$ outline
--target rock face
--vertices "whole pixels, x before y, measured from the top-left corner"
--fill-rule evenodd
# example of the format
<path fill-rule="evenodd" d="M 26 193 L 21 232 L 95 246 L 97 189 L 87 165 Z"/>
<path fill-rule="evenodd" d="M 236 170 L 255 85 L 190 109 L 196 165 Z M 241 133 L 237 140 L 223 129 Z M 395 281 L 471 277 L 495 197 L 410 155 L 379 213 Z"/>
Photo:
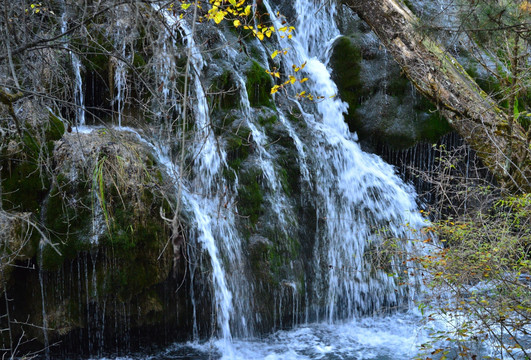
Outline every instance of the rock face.
<path fill-rule="evenodd" d="M 385 50 L 378 39 L 362 21 L 347 8 L 343 6 L 340 16 L 342 32 L 351 35 L 339 37 L 334 43 L 330 64 L 333 70 L 333 77 L 338 87 L 340 97 L 350 105 L 346 119 L 351 130 L 357 132 L 361 141 L 369 145 L 386 144 L 399 149 L 407 148 L 420 141 L 434 142 L 451 129 L 446 120 L 437 113 L 435 107 L 421 97 L 393 59 Z"/>
<path fill-rule="evenodd" d="M 184 263 L 174 261 L 173 245 L 169 243 L 170 231 L 161 214 L 170 214 L 174 191 L 163 167 L 157 162 L 150 149 L 137 134 L 103 128 L 89 133 L 68 133 L 55 142 L 52 159 L 53 171 L 42 175 L 46 186 L 42 200 L 32 213 L 3 212 L 0 219 L 3 227 L 2 257 L 12 254 L 9 265 L 1 267 L 2 283 L 11 299 L 9 312 L 12 319 L 23 319 L 26 324 L 47 324 L 48 331 L 22 324 L 12 326 L 12 338 L 18 338 L 24 332 L 44 344 L 62 341 L 62 351 L 94 351 L 89 346 L 105 349 L 135 347 L 152 337 L 163 339 L 188 328 L 190 322 L 185 285 L 176 292 L 178 285 L 184 282 Z M 26 166 L 28 160 L 13 164 L 13 173 Z M 33 226 L 35 222 L 47 230 L 41 235 Z"/>

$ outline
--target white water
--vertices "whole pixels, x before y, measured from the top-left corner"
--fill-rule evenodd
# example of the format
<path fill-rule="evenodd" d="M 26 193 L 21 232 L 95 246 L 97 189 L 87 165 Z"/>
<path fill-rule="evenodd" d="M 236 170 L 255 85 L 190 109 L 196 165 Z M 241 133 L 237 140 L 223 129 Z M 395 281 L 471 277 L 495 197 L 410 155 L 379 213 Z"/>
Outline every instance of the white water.
<path fill-rule="evenodd" d="M 325 235 L 318 246 L 326 248 L 327 258 L 319 257 L 320 248 L 316 248 L 317 265 L 324 262 L 332 270 L 327 274 L 323 273 L 323 282 L 328 277 L 326 293 L 328 307 L 326 317 L 331 322 L 337 319 L 376 312 L 387 307 L 407 305 L 408 288 L 396 286 L 397 279 L 387 274 L 398 270 L 396 266 L 390 271 L 374 270 L 366 257 L 366 252 L 372 244 L 379 246 L 384 238 L 376 232 L 385 232 L 386 237 L 412 239 L 412 230 L 417 230 L 426 225 L 417 210 L 414 191 L 403 183 L 394 172 L 393 168 L 374 155 L 363 153 L 356 141 L 356 136 L 348 131 L 343 115 L 347 110 L 347 105 L 337 98 L 337 88 L 330 77 L 330 73 L 325 65 L 328 59 L 320 57 L 329 53 L 328 46 L 339 34 L 334 22 L 335 2 L 321 8 L 320 2 L 296 0 L 294 6 L 297 12 L 296 34 L 292 40 L 278 38 L 281 48 L 289 48 L 284 71 L 290 74 L 292 64 L 299 66 L 306 62 L 303 74 L 310 79 L 304 86 L 294 85 L 296 91 L 305 90 L 315 96 L 324 96 L 316 103 L 317 112 L 311 112 L 313 104 L 303 104 L 306 110 L 305 118 L 312 131 L 313 138 L 308 148 L 312 150 L 312 158 L 319 159 L 313 170 L 320 207 L 320 218 L 324 220 L 323 225 Z M 411 251 L 414 244 L 403 240 L 401 246 Z M 277 12 L 264 0 L 270 14 Z M 276 27 L 282 27 L 277 19 Z"/>
<path fill-rule="evenodd" d="M 125 103 L 128 97 L 127 74 L 127 62 L 131 62 L 130 56 L 126 55 L 126 49 L 128 37 L 130 34 L 131 30 L 126 21 L 127 17 L 127 8 L 123 6 L 117 8 L 116 11 L 117 20 L 115 26 L 116 28 L 113 33 L 115 47 L 118 51 L 117 56 L 113 57 L 114 67 L 114 86 L 116 89 L 116 94 L 113 100 L 114 110 L 117 117 L 118 128 L 122 126 L 123 114 Z"/>
<path fill-rule="evenodd" d="M 370 317 L 338 324 L 330 324 L 324 323 L 305 325 L 286 331 L 279 331 L 261 339 L 247 340 L 233 340 L 233 353 L 229 356 L 224 353 L 224 345 L 215 340 L 201 344 L 195 343 L 175 344 L 160 352 L 150 355 L 140 354 L 127 357 L 114 358 L 118 360 L 162 360 L 185 359 L 204 360 L 209 359 L 254 360 L 292 360 L 327 359 L 334 360 L 338 359 L 361 360 L 410 360 L 418 354 L 418 347 L 428 340 L 427 335 L 418 325 L 419 317 L 412 314 L 398 314 L 388 317 Z"/>

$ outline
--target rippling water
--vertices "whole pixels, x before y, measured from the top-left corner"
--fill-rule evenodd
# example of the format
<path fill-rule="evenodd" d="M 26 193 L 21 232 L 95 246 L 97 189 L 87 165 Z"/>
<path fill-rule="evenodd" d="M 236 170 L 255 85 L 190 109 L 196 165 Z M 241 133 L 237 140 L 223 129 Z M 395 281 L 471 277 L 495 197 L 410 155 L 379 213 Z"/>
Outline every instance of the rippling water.
<path fill-rule="evenodd" d="M 339 324 L 315 324 L 305 325 L 289 330 L 276 332 L 269 336 L 260 339 L 236 340 L 229 345 L 221 340 L 202 343 L 173 344 L 164 350 L 154 354 L 139 354 L 128 357 L 112 358 L 106 358 L 100 360 L 128 360 L 219 359 L 252 360 L 252 359 L 281 360 L 326 359 L 334 360 L 345 359 L 360 360 L 364 359 L 387 360 L 414 359 L 420 345 L 428 340 L 426 332 L 420 326 L 420 317 L 410 313 L 406 313 L 383 317 L 371 317 Z"/>

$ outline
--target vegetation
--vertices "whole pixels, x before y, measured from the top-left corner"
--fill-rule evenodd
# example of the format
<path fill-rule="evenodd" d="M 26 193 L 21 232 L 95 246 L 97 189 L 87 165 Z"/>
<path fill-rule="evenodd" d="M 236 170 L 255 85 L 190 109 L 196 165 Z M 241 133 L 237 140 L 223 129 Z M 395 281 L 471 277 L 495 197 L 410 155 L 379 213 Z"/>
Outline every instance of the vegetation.
<path fill-rule="evenodd" d="M 420 347 L 418 359 L 477 359 L 481 358 L 498 359 L 509 358 L 524 359 L 529 357 L 527 342 L 531 320 L 531 284 L 529 276 L 531 269 L 531 197 L 529 193 L 516 195 L 504 193 L 500 187 L 488 180 L 483 165 L 470 155 L 470 150 L 457 149 L 447 150 L 443 147 L 438 149 L 437 166 L 429 173 L 423 169 L 416 169 L 417 175 L 431 183 L 437 199 L 422 211 L 431 225 L 424 229 L 426 253 L 400 253 L 410 265 L 409 274 L 421 279 L 427 290 L 417 304 L 424 318 L 424 325 L 431 339 Z M 398 248 L 393 246 L 390 253 L 396 253 Z M 402 276 L 402 284 L 409 285 Z"/>
<path fill-rule="evenodd" d="M 444 358 L 454 358 L 473 359 L 490 349 L 496 358 L 510 357 L 514 358 L 529 357 L 525 345 L 531 318 L 530 272 L 531 216 L 531 197 L 527 194 L 497 201 L 490 209 L 465 214 L 455 219 L 449 219 L 436 222 L 430 229 L 444 245 L 431 251 L 429 255 L 415 259 L 421 265 L 421 269 L 426 275 L 426 284 L 430 290 L 428 297 L 419 306 L 426 318 L 427 326 L 431 328 L 431 342 L 422 345 L 421 349 L 426 356 L 441 353 Z M 431 327 L 430 323 L 440 323 Z"/>

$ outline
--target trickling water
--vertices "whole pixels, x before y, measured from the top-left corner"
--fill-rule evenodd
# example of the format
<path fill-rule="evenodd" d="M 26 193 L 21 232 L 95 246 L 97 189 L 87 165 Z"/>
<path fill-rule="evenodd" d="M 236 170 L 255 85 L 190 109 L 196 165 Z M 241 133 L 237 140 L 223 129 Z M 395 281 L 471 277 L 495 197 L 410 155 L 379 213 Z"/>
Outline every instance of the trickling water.
<path fill-rule="evenodd" d="M 74 95 L 75 99 L 76 111 L 76 126 L 85 126 L 85 114 L 84 97 L 82 75 L 81 77 L 82 66 L 81 62 L 78 56 L 73 52 L 69 50 L 69 54 L 71 58 L 72 67 L 74 71 L 75 83 Z M 63 14 L 61 18 L 61 33 L 65 33 L 68 29 L 68 14 L 66 4 L 67 3 L 63 2 Z M 70 44 L 66 43 L 65 47 L 68 49 Z"/>
<path fill-rule="evenodd" d="M 85 111 L 84 100 L 83 83 L 81 75 L 81 70 L 82 66 L 80 60 L 75 54 L 71 53 L 72 58 L 72 62 L 75 74 L 76 84 L 76 90 L 75 94 L 77 110 L 76 112 L 77 120 L 77 126 L 85 126 Z"/>
<path fill-rule="evenodd" d="M 193 144 L 191 144 L 193 163 L 190 173 L 193 175 L 183 193 L 185 211 L 190 212 L 192 225 L 189 236 L 208 255 L 211 270 L 216 322 L 221 337 L 225 343 L 225 348 L 229 351 L 232 338 L 230 321 L 236 323 L 240 320 L 241 328 L 245 328 L 245 319 L 236 317 L 233 303 L 233 290 L 230 289 L 226 275 L 230 271 L 225 267 L 236 266 L 241 263 L 241 250 L 235 234 L 234 221 L 234 214 L 226 209 L 232 208 L 232 200 L 226 198 L 227 186 L 220 175 L 226 156 L 224 150 L 217 145 L 209 121 L 209 110 L 202 84 L 199 77 L 202 71 L 204 62 L 199 49 L 196 45 L 192 32 L 185 21 L 179 21 L 167 12 L 162 10 L 169 29 L 179 26 L 188 47 L 191 52 L 190 62 L 192 77 L 191 89 L 194 130 Z M 221 259 L 220 246 L 228 259 L 225 261 Z M 196 319 L 196 304 L 194 300 L 194 319 Z M 232 273 L 242 269 L 230 269 Z M 190 274 L 195 274 L 196 270 L 192 269 Z M 192 268 L 196 264 L 191 262 Z M 193 326 L 197 330 L 197 323 Z"/>
<path fill-rule="evenodd" d="M 48 334 L 48 319 L 46 311 L 46 288 L 44 285 L 43 276 L 43 272 L 42 268 L 39 268 L 39 281 L 41 294 L 42 316 L 42 326 L 44 351 L 45 359 L 48 360 L 50 359 L 50 346 Z M 42 238 L 39 243 L 39 260 L 42 265 L 43 262 L 43 254 L 45 242 Z"/>
<path fill-rule="evenodd" d="M 120 128 L 122 125 L 123 112 L 125 103 L 127 96 L 127 73 L 126 62 L 128 58 L 126 54 L 126 46 L 127 34 L 129 30 L 124 20 L 119 18 L 116 24 L 117 29 L 114 34 L 115 40 L 115 46 L 118 51 L 118 55 L 114 57 L 114 85 L 116 89 L 116 95 L 113 100 L 113 102 L 116 106 L 115 111 L 117 115 L 118 125 Z"/>

